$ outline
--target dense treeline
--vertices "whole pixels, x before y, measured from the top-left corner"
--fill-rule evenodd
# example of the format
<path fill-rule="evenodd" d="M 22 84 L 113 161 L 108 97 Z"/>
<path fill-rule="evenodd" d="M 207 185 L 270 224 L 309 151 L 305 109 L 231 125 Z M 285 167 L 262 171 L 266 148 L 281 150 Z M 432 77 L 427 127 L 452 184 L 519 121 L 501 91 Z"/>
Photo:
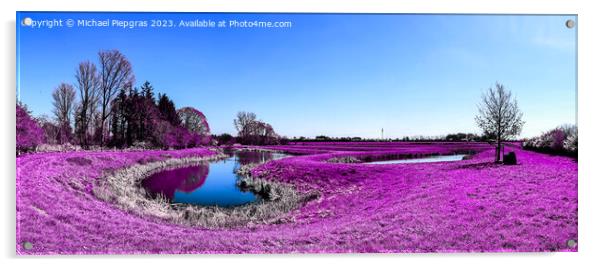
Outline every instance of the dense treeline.
<path fill-rule="evenodd" d="M 41 117 L 36 119 L 32 117 L 26 107 L 20 103 L 17 104 L 17 153 L 35 149 L 39 144 L 62 145 L 78 145 L 85 149 L 93 147 L 108 147 L 125 148 L 129 147 L 154 148 L 183 148 L 209 144 L 210 140 L 209 128 L 203 113 L 192 108 L 184 108 L 179 113 L 174 103 L 166 94 L 160 94 L 155 98 L 153 86 L 147 81 L 139 88 L 134 87 L 135 78 L 131 64 L 123 54 L 116 50 L 98 52 L 98 66 L 90 61 L 81 62 L 76 69 L 74 86 L 63 82 L 53 90 L 52 96 L 53 112 L 54 118 Z M 184 124 L 181 117 L 187 118 Z"/>
<path fill-rule="evenodd" d="M 160 147 L 161 148 L 184 148 L 207 144 L 208 141 L 203 139 L 203 134 L 198 134 L 187 129 L 180 119 L 180 117 L 173 101 L 166 94 L 159 94 L 158 99 L 155 101 L 153 89 L 148 81 L 142 85 L 140 92 L 135 88 L 122 88 L 115 99 L 112 103 L 111 108 L 110 146 L 121 148 L 134 146 L 144 148 Z"/>

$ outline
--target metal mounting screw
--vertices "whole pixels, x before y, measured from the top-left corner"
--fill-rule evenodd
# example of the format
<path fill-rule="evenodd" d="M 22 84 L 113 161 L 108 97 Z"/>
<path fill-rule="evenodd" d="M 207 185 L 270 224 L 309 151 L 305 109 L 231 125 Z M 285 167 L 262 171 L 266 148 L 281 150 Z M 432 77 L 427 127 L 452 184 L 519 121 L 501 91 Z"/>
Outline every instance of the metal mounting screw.
<path fill-rule="evenodd" d="M 570 19 L 568 20 L 567 20 L 565 24 L 567 28 L 571 29 L 572 28 L 575 26 L 575 22 L 571 19 Z"/>
<path fill-rule="evenodd" d="M 568 240 L 567 242 L 567 246 L 570 248 L 575 248 L 577 246 L 577 242 L 576 241 L 571 239 L 572 240 Z"/>
<path fill-rule="evenodd" d="M 23 244 L 23 248 L 27 250 L 29 250 L 33 248 L 33 244 L 30 242 L 24 242 Z"/>

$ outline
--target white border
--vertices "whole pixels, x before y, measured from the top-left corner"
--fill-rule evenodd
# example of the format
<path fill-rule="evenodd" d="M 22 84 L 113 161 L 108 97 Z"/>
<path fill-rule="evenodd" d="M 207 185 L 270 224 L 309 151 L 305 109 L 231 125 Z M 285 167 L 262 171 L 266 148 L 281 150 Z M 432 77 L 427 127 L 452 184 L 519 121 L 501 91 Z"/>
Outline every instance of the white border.
<path fill-rule="evenodd" d="M 301 266 L 315 265 L 346 266 L 410 265 L 419 266 L 465 266 L 469 264 L 492 266 L 586 266 L 599 261 L 602 249 L 599 228 L 602 224 L 600 214 L 601 192 L 602 188 L 599 159 L 602 114 L 600 77 L 602 73 L 600 52 L 602 27 L 601 18 L 602 14 L 597 1 L 560 1 L 514 0 L 498 1 L 458 0 L 438 1 L 434 0 L 392 1 L 381 0 L 371 1 L 348 0 L 327 2 L 327 0 L 292 1 L 264 0 L 248 1 L 137 0 L 72 1 L 65 0 L 24 0 L 17 2 L 0 1 L 2 18 L 0 43 L 3 62 L 0 66 L 0 80 L 3 84 L 0 108 L 2 112 L 0 125 L 6 126 L 1 132 L 2 169 L 5 175 L 0 176 L 2 180 L 2 236 L 1 250 L 3 266 L 36 266 L 50 264 L 65 266 L 104 266 L 122 263 L 139 266 L 160 266 L 186 264 L 207 266 L 211 264 Z M 198 12 L 321 12 L 394 13 L 479 13 L 578 14 L 579 44 L 578 48 L 579 88 L 579 132 L 581 144 L 579 163 L 579 253 L 467 254 L 389 254 L 313 255 L 216 255 L 144 256 L 85 256 L 19 257 L 15 256 L 15 163 L 14 159 L 15 135 L 14 131 L 15 117 L 15 14 L 16 10 L 25 11 L 175 11 Z"/>

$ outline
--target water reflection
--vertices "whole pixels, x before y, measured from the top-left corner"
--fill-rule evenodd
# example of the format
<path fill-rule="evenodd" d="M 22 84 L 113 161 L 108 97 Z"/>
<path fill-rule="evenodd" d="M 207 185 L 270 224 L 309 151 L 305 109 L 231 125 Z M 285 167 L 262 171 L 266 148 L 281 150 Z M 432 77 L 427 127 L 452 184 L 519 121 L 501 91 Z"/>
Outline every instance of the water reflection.
<path fill-rule="evenodd" d="M 164 196 L 173 203 L 184 203 L 200 205 L 219 206 L 227 207 L 241 205 L 256 201 L 259 197 L 251 192 L 245 192 L 236 186 L 237 177 L 235 171 L 243 165 L 264 163 L 271 160 L 280 159 L 288 156 L 287 154 L 261 151 L 225 151 L 230 157 L 226 159 L 199 165 L 163 171 L 152 175 L 142 181 L 142 186 L 150 193 L 151 197 L 155 197 L 160 194 Z"/>
<path fill-rule="evenodd" d="M 226 151 L 226 155 L 227 154 L 235 159 L 239 165 L 257 164 L 264 163 L 268 161 L 280 159 L 289 156 L 289 155 L 283 153 L 264 151 Z M 235 170 L 236 169 L 240 166 L 236 166 Z"/>
<path fill-rule="evenodd" d="M 176 190 L 183 192 L 191 192 L 203 185 L 209 173 L 209 164 L 202 164 L 200 165 L 192 166 L 159 172 L 152 175 L 142 181 L 142 186 L 155 197 L 159 194 L 161 194 L 169 199 L 173 198 Z"/>
<path fill-rule="evenodd" d="M 419 158 L 402 159 L 392 160 L 386 160 L 366 162 L 365 164 L 397 164 L 420 163 L 426 163 L 443 162 L 456 161 L 463 160 L 466 155 L 462 154 L 456 155 L 443 155 L 431 156 Z"/>

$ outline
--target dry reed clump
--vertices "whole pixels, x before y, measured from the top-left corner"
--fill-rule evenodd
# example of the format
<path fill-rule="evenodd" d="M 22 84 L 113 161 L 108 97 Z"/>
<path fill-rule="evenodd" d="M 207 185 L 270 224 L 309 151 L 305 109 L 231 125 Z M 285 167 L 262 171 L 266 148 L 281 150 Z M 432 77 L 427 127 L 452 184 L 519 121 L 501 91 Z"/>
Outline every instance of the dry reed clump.
<path fill-rule="evenodd" d="M 286 213 L 298 207 L 314 197 L 299 195 L 291 185 L 254 178 L 247 176 L 243 178 L 245 184 L 242 188 L 253 192 L 263 197 L 257 202 L 235 207 L 226 208 L 214 206 L 200 206 L 187 204 L 171 203 L 163 197 L 149 198 L 145 189 L 140 186 L 141 181 L 156 172 L 204 163 L 210 160 L 222 159 L 226 156 L 222 154 L 217 156 L 205 157 L 175 158 L 144 164 L 138 164 L 102 177 L 92 191 L 98 198 L 116 205 L 125 210 L 141 216 L 150 216 L 180 224 L 191 226 L 198 226 L 208 228 L 226 228 L 240 226 L 251 226 L 257 223 L 268 223 L 286 221 L 291 219 L 283 218 Z"/>
<path fill-rule="evenodd" d="M 331 163 L 358 163 L 362 162 L 361 160 L 355 157 L 351 156 L 347 156 L 343 157 L 336 157 L 326 160 L 326 162 Z"/>

